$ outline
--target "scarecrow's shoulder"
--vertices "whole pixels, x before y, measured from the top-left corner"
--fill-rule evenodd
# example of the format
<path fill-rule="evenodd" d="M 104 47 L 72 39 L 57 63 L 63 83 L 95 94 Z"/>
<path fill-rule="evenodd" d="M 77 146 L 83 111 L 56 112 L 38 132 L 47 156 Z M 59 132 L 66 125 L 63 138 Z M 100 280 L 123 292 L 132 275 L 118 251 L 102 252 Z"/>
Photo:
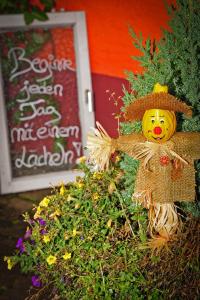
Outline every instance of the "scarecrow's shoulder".
<path fill-rule="evenodd" d="M 177 152 L 178 153 L 192 157 L 194 159 L 199 159 L 200 157 L 200 132 L 176 132 L 171 139 L 172 142 L 174 143 L 175 149 Z"/>

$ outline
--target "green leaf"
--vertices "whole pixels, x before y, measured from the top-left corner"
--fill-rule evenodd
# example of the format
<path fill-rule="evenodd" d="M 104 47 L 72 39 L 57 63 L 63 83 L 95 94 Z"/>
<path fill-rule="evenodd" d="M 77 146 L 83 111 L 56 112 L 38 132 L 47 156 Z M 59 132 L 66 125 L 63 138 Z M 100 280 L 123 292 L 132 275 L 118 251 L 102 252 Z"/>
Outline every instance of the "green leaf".
<path fill-rule="evenodd" d="M 46 13 L 38 10 L 39 11 L 34 11 L 32 12 L 33 18 L 40 21 L 44 21 L 48 20 L 48 17 Z"/>
<path fill-rule="evenodd" d="M 34 18 L 33 14 L 28 12 L 24 12 L 24 19 L 26 24 L 28 25 L 32 23 L 34 19 Z"/>

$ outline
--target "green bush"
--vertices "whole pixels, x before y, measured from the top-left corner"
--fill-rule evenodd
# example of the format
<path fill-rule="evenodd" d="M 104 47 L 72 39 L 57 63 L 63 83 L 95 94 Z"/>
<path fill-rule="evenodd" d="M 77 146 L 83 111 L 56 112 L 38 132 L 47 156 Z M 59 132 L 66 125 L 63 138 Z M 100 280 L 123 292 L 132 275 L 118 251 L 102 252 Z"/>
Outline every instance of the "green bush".
<path fill-rule="evenodd" d="M 65 299 L 124 299 L 129 295 L 133 299 L 144 299 L 145 293 L 145 278 L 138 266 L 138 262 L 144 254 L 138 248 L 138 240 L 146 241 L 146 233 L 147 215 L 145 210 L 139 206 L 135 205 L 131 199 L 123 197 L 121 192 L 123 179 L 118 164 L 114 164 L 108 172 L 93 172 L 82 162 L 79 167 L 84 170 L 85 176 L 73 182 L 54 190 L 52 195 L 46 197 L 34 209 L 33 216 L 27 213 L 23 216 L 28 225 L 24 237 L 20 237 L 17 243 L 17 250 L 13 256 L 5 258 L 10 268 L 15 264 L 20 264 L 22 272 L 33 274 L 32 280 L 33 286 L 46 288 L 53 287 L 54 291 Z"/>

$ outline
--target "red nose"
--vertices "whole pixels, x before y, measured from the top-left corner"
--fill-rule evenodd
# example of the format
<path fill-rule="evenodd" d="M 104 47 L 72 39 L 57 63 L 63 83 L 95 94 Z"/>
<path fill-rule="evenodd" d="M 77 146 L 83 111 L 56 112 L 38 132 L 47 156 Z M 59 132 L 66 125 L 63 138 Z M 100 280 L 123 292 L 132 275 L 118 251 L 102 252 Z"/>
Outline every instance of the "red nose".
<path fill-rule="evenodd" d="M 163 132 L 162 131 L 161 127 L 155 127 L 153 131 L 155 133 L 153 134 L 159 135 Z"/>

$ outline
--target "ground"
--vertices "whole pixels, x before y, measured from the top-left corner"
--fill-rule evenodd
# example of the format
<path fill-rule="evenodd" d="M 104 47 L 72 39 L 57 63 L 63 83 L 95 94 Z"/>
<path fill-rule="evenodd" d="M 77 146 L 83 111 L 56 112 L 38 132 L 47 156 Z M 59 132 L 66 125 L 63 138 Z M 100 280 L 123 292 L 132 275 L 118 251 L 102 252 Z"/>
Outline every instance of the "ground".
<path fill-rule="evenodd" d="M 19 268 L 15 267 L 12 271 L 8 271 L 6 263 L 3 261 L 3 257 L 6 256 L 12 255 L 15 248 L 16 242 L 19 237 L 23 236 L 27 225 L 23 221 L 22 214 L 26 211 L 30 211 L 33 207 L 34 203 L 37 203 L 45 196 L 51 193 L 49 190 L 39 190 L 30 192 L 15 194 L 4 195 L 0 195 L 0 271 L 0 300 L 25 300 L 29 296 L 31 292 L 30 288 L 31 284 L 31 276 L 21 274 Z"/>

